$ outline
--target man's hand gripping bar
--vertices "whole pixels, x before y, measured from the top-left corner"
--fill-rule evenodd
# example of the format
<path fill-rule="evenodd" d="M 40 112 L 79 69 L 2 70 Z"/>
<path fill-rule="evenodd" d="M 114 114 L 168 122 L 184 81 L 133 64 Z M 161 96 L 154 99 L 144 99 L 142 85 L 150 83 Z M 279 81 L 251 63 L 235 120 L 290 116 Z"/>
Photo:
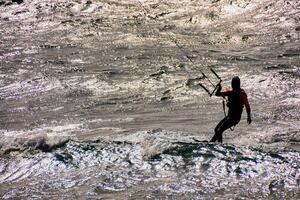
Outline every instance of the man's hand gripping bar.
<path fill-rule="evenodd" d="M 212 84 L 212 83 L 204 73 L 202 73 L 204 77 L 208 79 L 210 83 L 214 86 L 214 89 L 211 93 L 203 84 L 199 83 L 199 85 L 211 96 L 214 94 L 217 89 L 217 87 L 222 81 L 222 80 L 218 74 L 211 68 L 210 67 L 211 72 L 219 79 L 219 83 L 216 85 Z"/>

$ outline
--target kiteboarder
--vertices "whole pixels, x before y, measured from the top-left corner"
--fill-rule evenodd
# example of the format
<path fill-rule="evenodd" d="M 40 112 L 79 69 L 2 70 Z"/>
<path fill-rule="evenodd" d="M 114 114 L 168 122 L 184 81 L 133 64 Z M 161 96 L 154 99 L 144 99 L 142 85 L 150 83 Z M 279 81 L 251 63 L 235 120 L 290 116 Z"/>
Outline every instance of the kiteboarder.
<path fill-rule="evenodd" d="M 228 97 L 227 108 L 228 106 L 228 112 L 227 116 L 219 122 L 215 129 L 215 133 L 213 137 L 210 141 L 211 142 L 217 142 L 215 141 L 222 143 L 222 135 L 224 131 L 238 124 L 241 118 L 241 117 L 244 105 L 246 108 L 247 116 L 247 120 L 248 124 L 251 124 L 251 111 L 246 92 L 242 89 L 240 87 L 240 78 L 236 76 L 236 77 L 232 78 L 231 84 L 232 88 L 232 90 L 228 90 L 222 91 L 222 87 L 220 83 L 217 86 L 216 92 L 215 95 L 218 96 L 225 97 L 223 98 Z"/>

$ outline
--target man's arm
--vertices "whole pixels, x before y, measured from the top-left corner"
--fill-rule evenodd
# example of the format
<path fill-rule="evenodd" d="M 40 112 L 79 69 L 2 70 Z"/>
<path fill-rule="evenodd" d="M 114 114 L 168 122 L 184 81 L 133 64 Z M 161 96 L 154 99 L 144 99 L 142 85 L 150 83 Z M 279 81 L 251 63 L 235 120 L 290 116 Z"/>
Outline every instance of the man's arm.
<path fill-rule="evenodd" d="M 243 91 L 241 94 L 242 99 L 244 104 L 246 108 L 247 116 L 247 120 L 248 124 L 251 124 L 252 121 L 251 116 L 251 110 L 249 102 L 247 96 L 247 94 Z"/>
<path fill-rule="evenodd" d="M 216 86 L 217 88 L 215 95 L 218 96 L 222 96 L 221 93 L 222 88 L 221 84 L 219 84 Z"/>
<path fill-rule="evenodd" d="M 251 109 L 249 105 L 247 108 L 246 106 L 247 116 L 247 120 L 248 124 L 251 124 L 252 121 L 251 116 Z"/>
<path fill-rule="evenodd" d="M 221 92 L 222 88 L 221 84 L 219 84 L 216 86 L 217 88 L 215 95 L 218 96 L 222 96 L 223 97 L 228 96 L 231 91 L 229 90 L 222 91 Z"/>

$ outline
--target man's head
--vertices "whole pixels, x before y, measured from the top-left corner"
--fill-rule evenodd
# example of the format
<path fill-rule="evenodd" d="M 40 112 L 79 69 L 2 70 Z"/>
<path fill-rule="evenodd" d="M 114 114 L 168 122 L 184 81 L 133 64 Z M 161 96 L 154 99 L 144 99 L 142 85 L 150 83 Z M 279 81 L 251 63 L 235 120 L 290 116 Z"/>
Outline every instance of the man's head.
<path fill-rule="evenodd" d="M 236 76 L 232 78 L 231 85 L 233 90 L 239 90 L 240 88 L 240 78 L 237 76 Z"/>

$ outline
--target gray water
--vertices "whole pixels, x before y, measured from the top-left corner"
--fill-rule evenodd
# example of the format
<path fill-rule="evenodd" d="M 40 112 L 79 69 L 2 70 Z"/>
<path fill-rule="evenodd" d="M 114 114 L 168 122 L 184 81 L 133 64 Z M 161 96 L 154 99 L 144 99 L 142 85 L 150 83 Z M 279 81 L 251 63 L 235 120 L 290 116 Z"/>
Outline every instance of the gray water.
<path fill-rule="evenodd" d="M 0 198 L 5 199 L 299 199 L 300 174 L 299 165 L 300 111 L 300 3 L 295 0 L 232 0 L 175 1 L 101 0 L 95 1 L 39 0 L 25 1 L 20 4 L 7 0 L 0 0 L 0 190 Z M 241 121 L 235 129 L 224 133 L 224 144 L 218 144 L 194 141 L 209 140 L 213 135 L 214 128 L 223 117 L 222 99 L 209 96 L 197 83 L 202 83 L 212 90 L 213 88 L 201 72 L 205 73 L 215 85 L 219 81 L 210 71 L 211 67 L 222 77 L 224 88 L 229 87 L 231 78 L 237 75 L 241 78 L 243 89 L 247 92 L 252 110 L 253 123 L 248 126 L 245 112 Z"/>

